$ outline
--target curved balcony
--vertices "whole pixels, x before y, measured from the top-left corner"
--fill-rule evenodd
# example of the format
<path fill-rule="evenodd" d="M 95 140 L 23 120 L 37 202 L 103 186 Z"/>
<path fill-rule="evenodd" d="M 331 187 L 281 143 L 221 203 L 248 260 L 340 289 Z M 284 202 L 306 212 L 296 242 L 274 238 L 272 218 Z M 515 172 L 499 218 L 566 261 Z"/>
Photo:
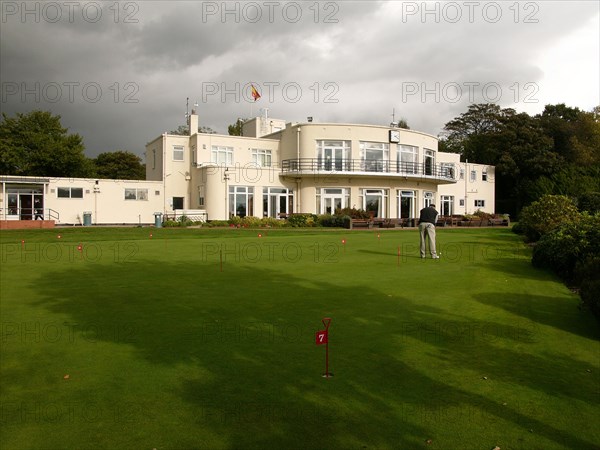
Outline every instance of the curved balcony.
<path fill-rule="evenodd" d="M 399 178 L 433 182 L 439 184 L 448 184 L 456 182 L 457 171 L 452 164 L 434 164 L 403 162 L 384 160 L 365 160 L 343 159 L 326 160 L 318 158 L 285 159 L 281 163 L 282 175 L 295 176 L 312 175 L 343 176 Z"/>

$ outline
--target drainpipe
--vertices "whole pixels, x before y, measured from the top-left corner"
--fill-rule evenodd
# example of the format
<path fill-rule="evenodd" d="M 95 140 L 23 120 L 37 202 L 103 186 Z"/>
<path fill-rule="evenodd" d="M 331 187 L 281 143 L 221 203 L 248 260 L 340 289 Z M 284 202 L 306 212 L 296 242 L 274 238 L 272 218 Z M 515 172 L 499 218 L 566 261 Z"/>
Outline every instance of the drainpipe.
<path fill-rule="evenodd" d="M 296 212 L 301 212 L 301 191 L 300 193 L 301 178 L 297 176 L 296 181 L 297 185 L 296 202 Z M 297 165 L 298 163 L 297 169 L 299 172 L 300 166 L 300 138 L 301 128 L 299 125 L 297 128 Z"/>

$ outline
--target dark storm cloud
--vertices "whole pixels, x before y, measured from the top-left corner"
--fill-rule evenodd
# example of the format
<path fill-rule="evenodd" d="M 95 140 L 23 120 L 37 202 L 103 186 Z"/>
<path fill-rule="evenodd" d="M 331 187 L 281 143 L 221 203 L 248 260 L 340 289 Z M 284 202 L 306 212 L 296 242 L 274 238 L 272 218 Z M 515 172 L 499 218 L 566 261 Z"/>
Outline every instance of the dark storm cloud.
<path fill-rule="evenodd" d="M 184 123 L 187 96 L 191 106 L 199 101 L 200 123 L 223 133 L 236 118 L 259 114 L 259 108 L 268 107 L 270 115 L 292 121 L 304 120 L 309 114 L 318 120 L 388 124 L 394 107 L 397 117 L 405 117 L 413 128 L 436 134 L 447 121 L 464 111 L 469 103 L 469 86 L 481 97 L 481 87 L 487 83 L 502 90 L 501 106 L 510 106 L 516 94 L 519 101 L 532 92 L 523 89 L 530 82 L 541 100 L 546 96 L 540 83 L 545 74 L 538 57 L 550 51 L 554 45 L 599 17 L 596 2 L 545 2 L 498 3 L 503 17 L 496 22 L 494 2 L 479 2 L 470 23 L 464 2 L 428 3 L 437 13 L 422 15 L 424 2 L 340 2 L 82 2 L 70 18 L 65 8 L 60 21 L 42 13 L 44 2 L 27 2 L 30 8 L 39 3 L 40 13 L 36 23 L 34 15 L 8 14 L 5 5 L 20 7 L 23 2 L 4 2 L 0 36 L 0 74 L 3 85 L 2 111 L 10 115 L 42 108 L 62 116 L 62 124 L 83 135 L 89 156 L 121 148 L 142 154 L 146 142 Z M 254 81 L 264 97 L 251 104 L 247 88 Z M 454 85 L 464 89 L 460 97 L 452 97 Z M 437 90 L 441 99 L 430 93 L 423 97 L 423 89 Z M 461 19 L 453 23 L 455 11 L 462 13 Z M 101 9 L 101 18 L 93 14 Z"/>

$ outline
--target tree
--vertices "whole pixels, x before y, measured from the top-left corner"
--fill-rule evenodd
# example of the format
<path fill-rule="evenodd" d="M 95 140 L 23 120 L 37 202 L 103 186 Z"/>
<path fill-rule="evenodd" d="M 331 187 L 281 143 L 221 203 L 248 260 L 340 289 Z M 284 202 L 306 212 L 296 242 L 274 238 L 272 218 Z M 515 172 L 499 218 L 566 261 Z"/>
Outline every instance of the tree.
<path fill-rule="evenodd" d="M 243 123 L 249 119 L 244 119 L 238 118 L 236 122 L 235 123 L 228 126 L 228 134 L 231 136 L 242 136 L 243 134 Z"/>
<path fill-rule="evenodd" d="M 500 129 L 503 117 L 516 113 L 511 109 L 502 109 L 497 105 L 488 103 L 486 104 L 474 104 L 470 105 L 467 112 L 463 113 L 458 117 L 445 124 L 443 133 L 441 134 L 442 140 L 441 146 L 444 151 L 461 154 L 463 160 L 470 160 L 485 164 L 493 164 L 498 155 L 492 155 L 488 154 L 489 137 Z"/>
<path fill-rule="evenodd" d="M 49 112 L 36 110 L 26 114 L 17 113 L 14 119 L 3 113 L 0 125 L 0 173 L 14 175 L 35 176 L 70 177 L 85 177 L 90 175 L 92 171 L 91 162 L 84 156 L 84 147 L 81 136 L 77 134 L 68 134 L 68 129 L 62 127 L 59 116 L 54 116 Z"/>
<path fill-rule="evenodd" d="M 94 163 L 96 176 L 99 178 L 110 179 L 128 179 L 141 180 L 145 179 L 145 166 L 139 156 L 127 151 L 117 151 L 113 152 L 107 152 L 99 154 L 93 161 Z"/>

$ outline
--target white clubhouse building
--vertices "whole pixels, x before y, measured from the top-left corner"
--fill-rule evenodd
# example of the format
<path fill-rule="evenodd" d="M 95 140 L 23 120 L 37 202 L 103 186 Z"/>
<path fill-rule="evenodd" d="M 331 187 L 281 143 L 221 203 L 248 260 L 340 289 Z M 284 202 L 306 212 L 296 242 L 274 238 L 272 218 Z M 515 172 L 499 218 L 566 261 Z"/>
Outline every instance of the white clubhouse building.
<path fill-rule="evenodd" d="M 187 215 L 205 220 L 224 220 L 232 216 L 281 217 L 298 212 L 319 214 L 334 213 L 336 209 L 349 207 L 371 211 L 376 218 L 416 218 L 422 207 L 434 202 L 442 215 L 467 214 L 480 210 L 494 214 L 495 175 L 493 166 L 460 162 L 458 154 L 438 152 L 438 138 L 421 132 L 388 126 L 311 122 L 291 123 L 262 116 L 244 122 L 243 136 L 198 133 L 198 115 L 193 110 L 188 119 L 190 132 L 188 136 L 163 134 L 146 144 L 146 181 L 0 176 L 0 220 L 31 220 L 40 215 L 59 224 L 147 224 L 155 222 L 155 213 L 171 216 Z"/>

